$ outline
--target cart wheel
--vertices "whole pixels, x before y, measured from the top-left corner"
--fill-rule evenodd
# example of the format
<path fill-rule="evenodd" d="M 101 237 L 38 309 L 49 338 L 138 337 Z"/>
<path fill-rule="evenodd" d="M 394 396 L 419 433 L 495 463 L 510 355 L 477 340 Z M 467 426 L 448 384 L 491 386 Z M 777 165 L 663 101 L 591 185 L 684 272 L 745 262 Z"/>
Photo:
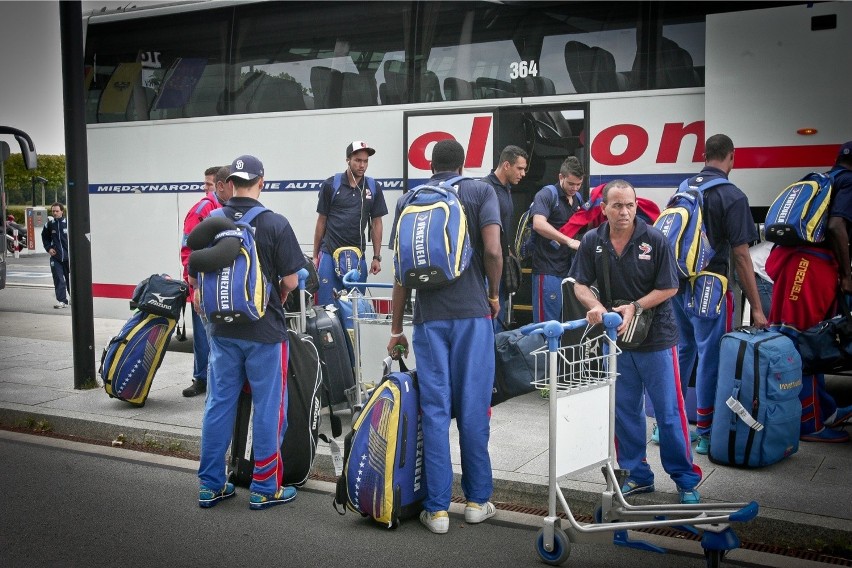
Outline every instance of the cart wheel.
<path fill-rule="evenodd" d="M 547 564 L 556 566 L 564 563 L 570 555 L 571 547 L 569 540 L 562 530 L 554 530 L 553 551 L 547 551 L 544 547 L 544 529 L 540 529 L 537 536 L 536 543 L 536 549 L 542 561 Z"/>
<path fill-rule="evenodd" d="M 707 568 L 718 568 L 721 566 L 721 562 L 725 554 L 725 550 L 705 550 L 704 552 L 706 560 L 706 564 Z"/>

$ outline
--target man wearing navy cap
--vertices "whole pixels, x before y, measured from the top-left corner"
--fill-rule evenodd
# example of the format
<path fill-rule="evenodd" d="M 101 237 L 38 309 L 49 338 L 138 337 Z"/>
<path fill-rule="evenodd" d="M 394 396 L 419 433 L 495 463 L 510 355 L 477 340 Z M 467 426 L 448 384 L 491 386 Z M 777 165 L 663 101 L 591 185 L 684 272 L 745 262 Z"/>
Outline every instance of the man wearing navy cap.
<path fill-rule="evenodd" d="M 317 209 L 318 215 L 314 238 L 313 260 L 318 272 L 320 286 L 317 295 L 317 304 L 324 305 L 332 303 L 334 299 L 334 291 L 343 291 L 342 277 L 351 269 L 359 269 L 362 283 L 367 278 L 366 246 L 367 242 L 365 231 L 369 224 L 373 253 L 370 263 L 370 274 L 377 274 L 381 271 L 382 217 L 388 213 L 381 185 L 372 178 L 365 176 L 370 156 L 375 155 L 375 150 L 363 141 L 353 141 L 346 148 L 346 170 L 325 180 L 319 191 Z"/>
<path fill-rule="evenodd" d="M 264 209 L 248 223 L 255 229 L 255 244 L 260 265 L 266 278 L 274 288 L 263 316 L 259 320 L 240 323 L 209 323 L 210 353 L 207 398 L 202 424 L 202 436 L 199 472 L 199 506 L 206 509 L 235 494 L 234 485 L 226 481 L 225 456 L 231 442 L 239 396 L 246 379 L 251 387 L 253 410 L 252 420 L 254 467 L 249 504 L 250 509 L 257 510 L 292 501 L 297 494 L 294 488 L 281 486 L 282 474 L 280 447 L 286 427 L 285 399 L 288 356 L 288 335 L 282 304 L 291 290 L 296 289 L 298 282 L 296 273 L 304 264 L 304 257 L 289 221 L 281 215 Z M 255 208 L 264 208 L 258 200 L 263 187 L 264 165 L 254 156 L 244 155 L 234 160 L 227 181 L 233 185 L 234 193 L 222 209 L 226 217 L 236 221 Z M 194 296 L 194 309 L 201 313 L 200 294 Z M 196 274 L 189 272 L 190 284 L 196 285 Z"/>

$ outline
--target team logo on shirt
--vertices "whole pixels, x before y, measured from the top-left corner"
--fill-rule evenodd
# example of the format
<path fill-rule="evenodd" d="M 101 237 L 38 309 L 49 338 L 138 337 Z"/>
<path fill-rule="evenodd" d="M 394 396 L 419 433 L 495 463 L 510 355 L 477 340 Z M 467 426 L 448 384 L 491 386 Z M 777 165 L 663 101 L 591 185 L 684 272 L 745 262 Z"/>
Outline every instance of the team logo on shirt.
<path fill-rule="evenodd" d="M 637 259 L 644 260 L 651 260 L 650 254 L 652 250 L 652 246 L 647 243 L 643 242 L 638 247 L 640 252 Z"/>
<path fill-rule="evenodd" d="M 365 199 L 372 199 L 372 193 L 369 187 L 365 188 Z"/>

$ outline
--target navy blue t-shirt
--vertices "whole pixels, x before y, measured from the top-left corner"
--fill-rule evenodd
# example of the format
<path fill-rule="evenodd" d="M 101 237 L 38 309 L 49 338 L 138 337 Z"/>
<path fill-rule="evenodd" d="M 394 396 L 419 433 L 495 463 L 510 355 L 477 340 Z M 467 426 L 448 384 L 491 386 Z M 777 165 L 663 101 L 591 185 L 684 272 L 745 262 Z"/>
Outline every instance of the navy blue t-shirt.
<path fill-rule="evenodd" d="M 604 297 L 603 254 L 609 254 L 611 293 L 610 300 L 636 301 L 654 290 L 675 289 L 679 286 L 674 255 L 667 239 L 659 230 L 637 218 L 634 225 L 634 233 L 619 258 L 610 242 L 609 225 L 605 222 L 596 229 L 588 232 L 584 235 L 569 275 L 579 283 L 587 286 L 596 285 Z M 651 331 L 637 351 L 655 351 L 670 348 L 677 345 L 679 339 L 677 326 L 670 300 L 668 299 L 656 306 Z"/>
<path fill-rule="evenodd" d="M 534 215 L 543 215 L 551 226 L 559 230 L 581 206 L 581 200 L 579 194 L 575 194 L 570 204 L 563 190 L 556 186 L 556 195 L 547 187 L 543 188 L 536 193 L 530 215 L 530 224 Z M 536 234 L 532 265 L 532 274 L 544 274 L 563 278 L 567 275 L 574 257 L 574 251 L 568 246 L 553 242 Z"/>
<path fill-rule="evenodd" d="M 833 199 L 830 210 L 829 217 L 839 217 L 844 219 L 848 222 L 852 223 L 852 171 L 841 166 L 835 166 L 829 171 L 832 172 L 842 169 L 841 173 L 837 174 L 834 180 L 832 191 L 833 195 Z"/>
<path fill-rule="evenodd" d="M 503 185 L 493 171 L 487 177 L 480 179 L 493 187 L 497 196 L 499 204 L 502 229 L 501 236 L 501 246 L 504 256 L 508 254 L 509 248 L 509 244 L 512 238 L 511 231 L 514 208 L 511 192 L 511 185 L 507 184 Z"/>
<path fill-rule="evenodd" d="M 490 309 L 485 281 L 483 258 L 484 247 L 481 232 L 482 228 L 492 224 L 500 225 L 500 213 L 498 201 L 494 189 L 486 183 L 476 180 L 468 179 L 460 182 L 458 192 L 460 201 L 465 211 L 470 242 L 473 252 L 470 264 L 457 280 L 443 287 L 432 290 L 417 290 L 414 305 L 413 323 L 418 324 L 429 321 L 474 318 L 490 316 Z M 456 176 L 453 172 L 436 173 L 427 183 L 436 184 Z M 395 240 L 395 232 L 402 205 L 402 199 L 397 204 L 391 237 L 391 247 Z"/>
<path fill-rule="evenodd" d="M 716 186 L 704 192 L 703 218 L 708 238 L 715 254 L 705 270 L 724 275 L 728 274 L 729 264 L 732 248 L 744 244 L 749 244 L 758 240 L 759 236 L 754 222 L 746 195 L 733 183 Z M 698 175 L 690 178 L 689 185 L 698 185 L 719 177 L 727 179 L 725 173 L 717 168 L 706 166 Z"/>
<path fill-rule="evenodd" d="M 363 252 L 366 246 L 365 230 L 370 220 L 388 214 L 381 184 L 375 181 L 375 193 L 371 190 L 366 178 L 362 179 L 362 187 L 353 188 L 349 183 L 349 178 L 344 171 L 339 190 L 335 197 L 333 188 L 334 176 L 324 181 L 319 191 L 317 209 L 317 213 L 327 217 L 325 234 L 322 243 L 323 250 L 330 253 L 340 247 L 349 246 L 359 247 Z"/>
<path fill-rule="evenodd" d="M 259 321 L 237 324 L 215 323 L 210 324 L 210 333 L 215 336 L 249 340 L 261 343 L 279 343 L 287 340 L 287 331 L 284 311 L 280 300 L 279 285 L 280 279 L 296 272 L 304 266 L 305 259 L 289 221 L 280 214 L 269 211 L 258 215 L 251 224 L 255 227 L 256 246 L 261 267 L 266 277 L 273 285 L 273 290 L 264 315 Z M 262 206 L 260 202 L 246 197 L 233 197 L 224 207 L 226 216 L 232 219 L 235 210 L 244 214 L 253 207 Z"/>

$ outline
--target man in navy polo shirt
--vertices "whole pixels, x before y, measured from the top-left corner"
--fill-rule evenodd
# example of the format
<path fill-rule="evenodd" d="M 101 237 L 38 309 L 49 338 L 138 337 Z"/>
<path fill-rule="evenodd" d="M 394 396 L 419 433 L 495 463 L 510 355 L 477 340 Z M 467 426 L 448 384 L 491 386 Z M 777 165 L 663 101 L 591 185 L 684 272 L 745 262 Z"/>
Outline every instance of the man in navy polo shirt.
<path fill-rule="evenodd" d="M 749 246 L 759 238 L 746 195 L 731 182 L 713 187 L 703 193 L 703 221 L 714 255 L 705 270 L 725 277 L 729 275 L 731 259 L 737 276 L 751 308 L 751 326 L 765 328 L 767 324 L 755 278 Z M 710 433 L 714 412 L 721 337 L 730 330 L 733 310 L 733 295 L 730 289 L 726 291 L 720 314 L 716 318 L 700 317 L 690 312 L 692 288 L 688 280 L 683 279 L 677 295 L 672 301 L 680 335 L 678 350 L 681 375 L 688 378 L 696 364 L 697 432 L 699 436 L 696 454 L 709 453 Z M 697 186 L 720 177 L 726 179 L 733 168 L 734 160 L 734 146 L 732 140 L 724 134 L 716 134 L 707 139 L 705 146 L 705 166 L 699 174 L 689 178 L 689 186 Z M 687 385 L 685 381 L 682 386 L 685 395 Z"/>
<path fill-rule="evenodd" d="M 246 379 L 251 387 L 253 410 L 253 450 L 255 463 L 249 502 L 250 509 L 257 510 L 292 501 L 297 494 L 294 488 L 281 486 L 282 475 L 280 447 L 286 427 L 285 400 L 288 354 L 288 336 L 282 304 L 291 290 L 296 289 L 298 282 L 296 273 L 304 264 L 304 257 L 289 221 L 277 213 L 265 211 L 254 219 L 256 247 L 261 268 L 274 289 L 263 316 L 259 320 L 242 323 L 210 323 L 209 328 L 210 353 L 207 398 L 202 424 L 202 436 L 199 474 L 199 505 L 203 508 L 213 507 L 221 500 L 235 495 L 234 485 L 226 481 L 225 456 L 231 442 L 239 396 Z M 245 154 L 234 160 L 228 180 L 233 184 L 234 194 L 224 206 L 225 215 L 235 221 L 254 207 L 263 207 L 258 200 L 263 186 L 264 169 L 260 159 Z M 200 293 L 194 296 L 194 309 L 200 313 Z M 190 284 L 196 285 L 196 274 L 190 274 Z"/>
<path fill-rule="evenodd" d="M 353 141 L 346 148 L 346 171 L 326 179 L 319 191 L 317 210 L 318 216 L 315 230 L 313 259 L 318 273 L 320 284 L 316 303 L 322 306 L 334 302 L 334 290 L 343 291 L 342 278 L 347 270 L 340 268 L 345 259 L 354 259 L 352 263 L 360 272 L 362 283 L 367 277 L 366 246 L 365 229 L 370 226 L 370 240 L 373 246 L 373 254 L 370 263 L 370 274 L 378 274 L 381 270 L 382 218 L 388 212 L 380 183 L 365 175 L 370 157 L 376 153 L 365 141 Z"/>
<path fill-rule="evenodd" d="M 561 165 L 556 192 L 549 186 L 544 187 L 536 194 L 531 212 L 533 230 L 536 234 L 532 263 L 532 288 L 533 318 L 534 322 L 562 319 L 562 280 L 567 276 L 574 256 L 573 252 L 579 247 L 580 241 L 563 234 L 559 230 L 581 206 L 581 198 L 577 194 L 583 185 L 584 170 L 578 159 L 570 155 Z"/>
<path fill-rule="evenodd" d="M 481 180 L 494 188 L 499 202 L 501 223 L 503 228 L 501 235 L 501 244 L 504 260 L 508 255 L 512 254 L 510 244 L 512 238 L 510 234 L 514 209 L 511 191 L 512 186 L 520 183 L 526 173 L 529 156 L 521 147 L 510 145 L 504 148 L 500 155 L 498 166 L 487 176 Z M 505 289 L 505 284 L 501 280 L 500 295 L 501 316 L 495 320 L 495 332 L 501 331 L 504 326 L 500 324 L 500 318 L 504 318 L 509 295 Z M 504 325 L 510 323 L 503 320 Z"/>
<path fill-rule="evenodd" d="M 646 461 L 646 422 L 644 414 L 644 392 L 648 393 L 654 408 L 660 434 L 660 454 L 663 467 L 677 485 L 681 503 L 699 503 L 700 497 L 696 488 L 702 477 L 701 469 L 693 464 L 688 426 L 677 367 L 677 349 L 678 333 L 669 299 L 677 293 L 678 281 L 674 256 L 666 238 L 659 230 L 636 218 L 636 195 L 633 186 L 624 180 L 613 180 L 604 187 L 602 206 L 607 221 L 583 237 L 571 274 L 576 281 L 574 288 L 577 299 L 588 308 L 587 318 L 591 324 L 600 323 L 609 306 L 604 306 L 590 288 L 593 283 L 603 287 L 604 254 L 608 256 L 611 287 L 607 297 L 632 302 L 612 309 L 623 317 L 619 334 L 645 309 L 656 308 L 650 333 L 637 349 L 624 349 L 618 359 L 619 378 L 616 383 L 615 407 L 615 430 L 618 466 L 631 472 L 621 490 L 625 496 L 654 491 L 654 475 Z"/>
<path fill-rule="evenodd" d="M 490 431 L 490 403 L 495 370 L 493 318 L 499 314 L 499 285 L 502 269 L 499 205 L 493 188 L 481 181 L 463 180 L 458 185 L 459 198 L 465 210 L 471 247 L 473 251 L 470 264 L 458 279 L 439 289 L 417 291 L 413 319 L 413 346 L 416 357 L 423 434 L 425 474 L 428 484 L 420 520 L 432 533 L 445 534 L 449 527 L 448 511 L 452 494 L 453 474 L 449 441 L 450 416 L 456 416 L 461 454 L 462 489 L 466 498 L 465 519 L 468 523 L 479 523 L 494 515 L 497 510 L 489 500 L 493 489 L 492 472 L 488 446 Z M 463 148 L 457 141 L 451 139 L 436 142 L 432 154 L 432 183 L 439 183 L 461 174 L 465 156 Z M 397 280 L 394 285 L 392 325 L 388 353 L 398 357 L 397 347 L 407 353 L 408 342 L 402 331 L 404 306 L 408 291 Z M 398 203 L 394 228 L 402 210 Z"/>

